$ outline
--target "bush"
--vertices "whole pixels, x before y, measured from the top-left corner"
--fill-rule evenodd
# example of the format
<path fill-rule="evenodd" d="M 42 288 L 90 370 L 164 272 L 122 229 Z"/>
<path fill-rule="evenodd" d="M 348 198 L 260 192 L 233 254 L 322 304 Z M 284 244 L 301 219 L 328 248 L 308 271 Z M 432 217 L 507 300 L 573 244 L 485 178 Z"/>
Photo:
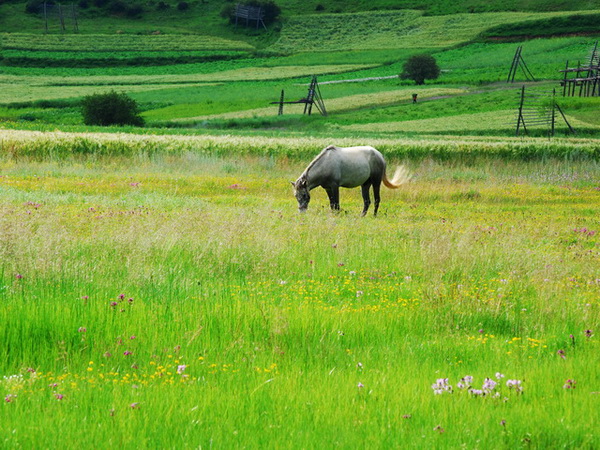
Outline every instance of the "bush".
<path fill-rule="evenodd" d="M 159 11 L 164 11 L 169 9 L 170 7 L 171 6 L 163 1 L 159 1 L 159 2 L 156 8 Z"/>
<path fill-rule="evenodd" d="M 82 113 L 85 125 L 98 125 L 102 126 L 115 125 L 125 125 L 144 126 L 144 119 L 139 115 L 138 104 L 130 97 L 124 93 L 112 92 L 101 94 L 95 94 L 85 97 L 82 101 Z"/>
<path fill-rule="evenodd" d="M 440 70 L 434 57 L 426 54 L 419 55 L 414 55 L 407 60 L 403 67 L 403 71 L 399 78 L 413 80 L 418 85 L 423 85 L 426 79 L 434 79 L 438 78 L 440 74 Z"/>
<path fill-rule="evenodd" d="M 178 3 L 177 8 L 180 11 L 185 11 L 189 9 L 189 5 L 187 2 L 183 1 Z"/>

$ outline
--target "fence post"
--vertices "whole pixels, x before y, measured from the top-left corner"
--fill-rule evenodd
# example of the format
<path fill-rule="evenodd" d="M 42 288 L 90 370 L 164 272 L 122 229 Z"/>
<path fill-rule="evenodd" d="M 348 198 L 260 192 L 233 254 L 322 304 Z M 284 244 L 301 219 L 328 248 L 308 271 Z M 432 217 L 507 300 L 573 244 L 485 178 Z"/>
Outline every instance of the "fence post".
<path fill-rule="evenodd" d="M 554 136 L 555 130 L 555 120 L 556 100 L 555 101 L 556 93 L 556 89 L 553 89 L 552 100 L 551 120 L 551 136 Z"/>
<path fill-rule="evenodd" d="M 280 99 L 278 114 L 279 116 L 283 115 L 284 99 L 284 91 L 282 88 Z"/>
<path fill-rule="evenodd" d="M 523 109 L 525 90 L 525 85 L 523 85 L 521 91 L 521 96 L 519 108 L 519 113 L 516 131 L 516 134 L 518 137 L 521 121 L 523 122 L 523 127 L 525 131 L 526 132 L 527 132 L 523 116 Z"/>

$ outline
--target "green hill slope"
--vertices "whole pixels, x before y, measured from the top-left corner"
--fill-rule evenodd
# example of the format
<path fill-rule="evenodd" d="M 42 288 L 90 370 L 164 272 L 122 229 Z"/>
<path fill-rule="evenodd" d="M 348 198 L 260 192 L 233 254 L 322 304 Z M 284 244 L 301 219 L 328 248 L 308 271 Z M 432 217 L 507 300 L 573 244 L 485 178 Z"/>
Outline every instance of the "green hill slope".
<path fill-rule="evenodd" d="M 212 35 L 231 39 L 236 37 L 258 43 L 269 43 L 275 38 L 282 23 L 272 25 L 268 33 L 257 33 L 250 29 L 233 29 L 221 15 L 223 8 L 231 3 L 220 0 L 198 0 L 192 1 L 170 0 L 142 0 L 131 2 L 119 0 L 82 0 L 76 3 L 79 32 L 84 34 L 143 33 L 159 32 L 163 33 Z M 533 12 L 580 11 L 600 9 L 600 0 L 574 0 L 567 2 L 560 0 L 506 0 L 491 2 L 484 0 L 462 0 L 458 1 L 444 0 L 344 0 L 274 0 L 282 12 L 280 21 L 284 24 L 298 16 L 397 10 L 416 10 L 428 16 L 498 12 Z M 4 32 L 44 33 L 46 25 L 41 9 L 33 7 L 42 0 L 16 1 L 0 1 L 0 29 Z M 60 33 L 59 20 L 55 17 L 48 21 L 49 32 Z M 75 28 L 70 17 L 66 17 L 65 25 L 69 33 Z"/>
<path fill-rule="evenodd" d="M 524 22 L 532 23 L 565 16 L 564 12 L 529 13 L 525 12 L 507 12 L 472 14 L 461 14 L 441 16 L 426 16 L 420 11 L 393 11 L 389 12 L 369 12 L 363 13 L 296 16 L 288 20 L 282 30 L 280 39 L 269 49 L 282 52 L 359 50 L 388 48 L 392 49 L 425 48 L 446 48 L 472 40 L 488 28 Z M 593 14 L 593 11 L 582 13 L 582 16 Z"/>

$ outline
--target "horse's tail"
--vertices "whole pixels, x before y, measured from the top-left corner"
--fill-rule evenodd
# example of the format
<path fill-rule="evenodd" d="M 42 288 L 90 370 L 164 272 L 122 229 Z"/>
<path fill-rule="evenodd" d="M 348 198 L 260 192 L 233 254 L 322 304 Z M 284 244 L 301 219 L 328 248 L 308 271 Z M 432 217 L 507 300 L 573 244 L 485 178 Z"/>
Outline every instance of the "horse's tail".
<path fill-rule="evenodd" d="M 397 189 L 402 185 L 408 182 L 412 179 L 412 176 L 408 170 L 403 166 L 399 166 L 396 170 L 392 179 L 393 180 L 388 180 L 386 173 L 384 172 L 383 180 L 384 185 L 388 188 L 393 189 Z"/>

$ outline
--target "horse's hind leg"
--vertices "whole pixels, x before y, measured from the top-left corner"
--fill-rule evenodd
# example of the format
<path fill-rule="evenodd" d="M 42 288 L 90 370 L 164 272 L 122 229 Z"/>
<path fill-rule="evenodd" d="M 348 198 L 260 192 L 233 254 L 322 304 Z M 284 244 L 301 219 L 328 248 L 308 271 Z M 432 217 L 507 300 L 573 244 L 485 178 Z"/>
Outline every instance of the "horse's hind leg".
<path fill-rule="evenodd" d="M 381 184 L 380 180 L 379 182 L 375 182 L 373 183 L 374 203 L 374 216 L 376 216 L 379 208 L 380 200 L 380 190 Z"/>
<path fill-rule="evenodd" d="M 364 203 L 364 207 L 361 216 L 365 216 L 371 203 L 370 197 L 370 193 L 369 191 L 371 186 L 371 182 L 369 181 L 368 181 L 361 186 L 362 195 Z"/>

